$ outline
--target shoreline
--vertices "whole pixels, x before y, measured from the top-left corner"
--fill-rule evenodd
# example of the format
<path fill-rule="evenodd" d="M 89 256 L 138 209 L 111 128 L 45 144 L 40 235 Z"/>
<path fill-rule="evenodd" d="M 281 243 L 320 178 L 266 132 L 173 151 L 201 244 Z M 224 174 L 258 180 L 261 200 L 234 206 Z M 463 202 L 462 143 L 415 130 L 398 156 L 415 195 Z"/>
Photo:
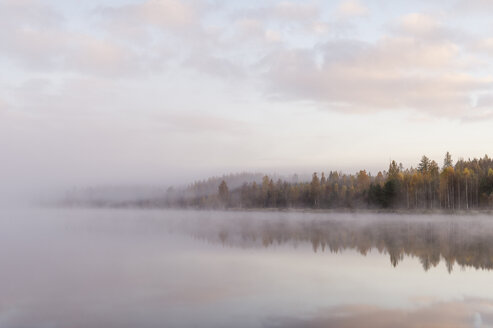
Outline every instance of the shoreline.
<path fill-rule="evenodd" d="M 150 206 L 143 206 L 128 204 L 107 204 L 103 205 L 75 204 L 51 204 L 43 207 L 62 208 L 69 209 L 74 208 L 83 209 L 108 209 L 123 210 L 127 209 L 140 210 L 165 210 L 202 211 L 206 212 L 210 211 L 225 212 L 257 212 L 270 213 L 268 212 L 293 213 L 344 214 L 386 214 L 409 215 L 418 215 L 422 216 L 429 215 L 460 216 L 493 215 L 493 209 L 446 210 L 442 209 L 353 209 L 348 208 L 328 209 L 298 208 L 243 208 L 239 207 L 221 208 L 180 207 Z"/>

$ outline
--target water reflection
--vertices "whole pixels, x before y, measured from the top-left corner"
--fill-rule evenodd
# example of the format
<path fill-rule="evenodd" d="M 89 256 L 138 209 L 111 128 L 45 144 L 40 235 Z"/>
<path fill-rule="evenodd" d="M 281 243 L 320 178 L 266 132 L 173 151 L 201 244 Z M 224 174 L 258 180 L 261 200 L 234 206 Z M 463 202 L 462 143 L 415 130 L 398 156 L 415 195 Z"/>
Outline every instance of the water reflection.
<path fill-rule="evenodd" d="M 288 213 L 98 210 L 46 211 L 0 213 L 0 262 L 2 266 L 0 285 L 0 328 L 43 327 L 95 328 L 100 327 L 184 328 L 193 327 L 215 328 L 340 327 L 491 327 L 493 323 L 493 303 L 490 290 L 491 272 L 472 268 L 490 269 L 492 265 L 490 237 L 493 233 L 493 224 L 488 217 L 405 216 L 360 214 Z M 455 263 L 465 268 L 449 274 L 444 265 L 425 273 L 422 268 L 429 269 L 441 261 L 448 263 L 449 273 Z"/>
<path fill-rule="evenodd" d="M 329 328 L 333 327 L 344 328 L 364 327 L 369 328 L 392 328 L 399 327 L 403 328 L 420 327 L 445 327 L 449 328 L 482 327 L 489 327 L 493 321 L 493 302 L 481 299 L 472 299 L 463 301 L 441 302 L 432 304 L 412 310 L 383 308 L 370 305 L 348 305 L 329 308 L 312 317 L 304 319 L 292 317 L 273 318 L 266 328 L 276 328 L 280 327 L 291 328 Z"/>
<path fill-rule="evenodd" d="M 450 217 L 427 217 L 391 216 L 385 215 L 381 218 L 363 219 L 351 217 L 330 216 L 318 217 L 309 220 L 292 218 L 265 219 L 252 217 L 245 218 L 237 217 L 210 222 L 196 226 L 188 225 L 185 231 L 199 239 L 232 247 L 268 247 L 284 244 L 296 246 L 301 243 L 311 243 L 314 252 L 326 252 L 337 253 L 347 249 L 356 249 L 362 256 L 373 250 L 389 255 L 391 264 L 395 267 L 407 256 L 418 257 L 425 272 L 444 261 L 450 273 L 456 264 L 461 267 L 473 267 L 477 269 L 493 270 L 493 223 L 489 219 Z"/>

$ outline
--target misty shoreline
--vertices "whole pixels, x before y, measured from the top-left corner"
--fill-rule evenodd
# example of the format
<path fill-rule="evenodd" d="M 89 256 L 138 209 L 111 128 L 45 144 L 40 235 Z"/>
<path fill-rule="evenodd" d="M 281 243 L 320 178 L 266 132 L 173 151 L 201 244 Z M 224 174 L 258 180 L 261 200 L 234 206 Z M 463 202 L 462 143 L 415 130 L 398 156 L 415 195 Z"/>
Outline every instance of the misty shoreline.
<path fill-rule="evenodd" d="M 50 208 L 73 209 L 104 209 L 127 210 L 143 210 L 166 211 L 172 210 L 179 211 L 219 212 L 239 212 L 252 213 L 256 212 L 263 213 L 280 213 L 335 214 L 386 214 L 409 215 L 418 215 L 422 216 L 433 215 L 441 215 L 453 217 L 456 216 L 471 216 L 484 215 L 493 216 L 493 209 L 487 209 L 460 210 L 434 209 L 360 209 L 362 208 L 354 209 L 343 208 L 337 209 L 324 209 L 302 208 L 246 208 L 236 207 L 224 208 L 180 207 L 173 206 L 165 207 L 156 205 L 152 206 L 125 203 L 125 204 L 59 204 L 43 204 L 42 207 Z"/>
<path fill-rule="evenodd" d="M 404 168 L 402 164 L 392 160 L 387 171 L 380 171 L 375 176 L 365 170 L 350 174 L 334 171 L 313 173 L 311 179 L 301 179 L 296 174 L 290 178 L 245 172 L 220 176 L 197 181 L 185 187 L 175 187 L 146 189 L 104 188 L 75 189 L 67 192 L 59 202 L 63 205 L 110 207 L 177 208 L 247 210 L 262 211 L 278 211 L 291 210 L 308 212 L 312 211 L 329 212 L 353 212 L 358 211 L 374 213 L 453 214 L 462 215 L 472 213 L 490 214 L 493 209 L 493 159 L 487 156 L 466 160 L 459 158 L 454 165 L 451 154 L 446 152 L 442 167 L 435 161 L 423 155 L 417 167 Z"/>

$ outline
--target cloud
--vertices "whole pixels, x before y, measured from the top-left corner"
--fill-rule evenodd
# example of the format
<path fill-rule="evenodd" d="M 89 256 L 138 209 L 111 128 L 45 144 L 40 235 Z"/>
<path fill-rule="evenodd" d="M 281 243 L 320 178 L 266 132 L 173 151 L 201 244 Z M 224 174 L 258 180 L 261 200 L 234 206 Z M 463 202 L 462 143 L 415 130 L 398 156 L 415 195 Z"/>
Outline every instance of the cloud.
<path fill-rule="evenodd" d="M 246 42 L 257 42 L 257 47 L 265 46 L 267 50 L 268 44 L 276 43 L 282 41 L 282 34 L 279 30 L 271 28 L 266 27 L 266 24 L 262 21 L 257 19 L 247 18 L 241 18 L 234 21 L 235 32 L 233 37 L 231 46 L 240 46 Z"/>
<path fill-rule="evenodd" d="M 2 0 L 0 3 L 0 20 L 3 27 L 8 27 L 14 24 L 34 28 L 34 27 L 44 29 L 64 26 L 65 21 L 64 17 L 56 10 L 51 6 L 40 0 Z"/>
<path fill-rule="evenodd" d="M 486 15 L 490 15 L 493 10 L 493 2 L 486 0 L 458 0 L 455 6 L 454 12 L 461 13 L 470 13 Z"/>
<path fill-rule="evenodd" d="M 322 22 L 316 22 L 311 24 L 311 29 L 317 34 L 321 34 L 321 35 L 325 34 L 330 31 L 330 27 L 328 23 Z"/>
<path fill-rule="evenodd" d="M 169 128 L 176 132 L 188 134 L 200 134 L 198 135 L 211 134 L 242 135 L 248 134 L 250 131 L 250 127 L 243 121 L 210 115 L 197 113 L 190 114 L 178 113 L 170 113 L 162 119 Z"/>
<path fill-rule="evenodd" d="M 273 9 L 273 13 L 277 18 L 290 21 L 304 21 L 313 20 L 318 18 L 320 14 L 320 8 L 316 5 L 312 3 L 305 3 L 286 1 L 278 2 Z"/>
<path fill-rule="evenodd" d="M 259 41 L 263 41 L 269 43 L 276 43 L 284 40 L 283 34 L 287 34 L 289 38 L 306 37 L 312 35 L 323 35 L 327 33 L 328 29 L 328 23 L 323 21 L 322 16 L 323 11 L 319 4 L 314 2 L 282 1 L 278 1 L 267 6 L 252 8 L 243 8 L 233 11 L 230 16 L 234 23 L 234 26 L 238 28 L 237 34 L 244 38 L 248 36 Z"/>
<path fill-rule="evenodd" d="M 264 26 L 262 22 L 260 20 L 251 18 L 242 18 L 240 19 L 239 19 L 234 22 L 237 33 L 241 36 L 253 37 L 256 36 L 262 36 L 264 32 Z"/>
<path fill-rule="evenodd" d="M 493 117 L 493 93 L 489 92 L 478 95 L 476 98 L 476 104 L 466 111 L 463 114 L 462 120 L 466 122 L 479 122 L 489 120 Z"/>
<path fill-rule="evenodd" d="M 107 39 L 95 38 L 89 35 L 76 34 L 71 36 L 71 40 L 67 43 L 67 47 L 62 62 L 62 67 L 67 69 L 90 74 L 114 77 L 115 76 L 133 76 L 142 74 L 149 70 L 147 66 L 148 62 L 144 57 L 139 55 L 131 49 L 120 44 L 115 43 Z"/>
<path fill-rule="evenodd" d="M 180 29 L 195 24 L 198 20 L 196 9 L 190 4 L 186 2 L 177 0 L 148 0 L 140 3 L 124 5 L 115 7 L 103 7 L 99 8 L 99 12 L 108 18 L 120 20 L 124 24 L 146 24 L 173 29 Z"/>
<path fill-rule="evenodd" d="M 205 73 L 210 75 L 227 79 L 236 78 L 241 78 L 246 76 L 245 69 L 244 71 L 243 67 L 233 62 L 226 58 L 223 58 L 207 54 L 199 54 L 198 52 L 191 55 L 184 63 L 185 67 L 193 68 L 200 72 Z"/>
<path fill-rule="evenodd" d="M 266 28 L 261 20 L 252 18 L 242 18 L 235 20 L 233 24 L 235 29 L 235 41 L 240 42 L 257 41 L 261 41 L 265 40 Z"/>
<path fill-rule="evenodd" d="M 234 11 L 232 15 L 233 19 L 243 18 L 256 19 L 266 22 L 297 23 L 304 23 L 316 20 L 320 17 L 321 9 L 317 3 L 311 2 L 285 1 L 277 1 L 267 6 L 252 8 L 244 8 Z"/>
<path fill-rule="evenodd" d="M 472 50 L 486 54 L 490 56 L 493 56 L 493 38 L 485 38 L 478 40 L 472 44 Z"/>
<path fill-rule="evenodd" d="M 476 107 L 477 108 L 491 108 L 493 111 L 493 94 L 491 93 L 486 93 L 488 94 L 483 94 L 478 96 Z"/>
<path fill-rule="evenodd" d="M 462 47 L 458 44 L 445 40 L 430 40 L 404 35 L 383 37 L 372 43 L 353 40 L 330 41 L 310 49 L 285 49 L 273 54 L 264 61 L 268 70 L 265 77 L 268 82 L 270 96 L 286 100 L 308 100 L 330 109 L 353 112 L 372 112 L 386 110 L 412 110 L 439 117 L 458 117 L 471 107 L 471 94 L 488 91 L 493 85 L 492 78 L 476 76 L 469 72 L 472 62 L 462 54 Z"/>
<path fill-rule="evenodd" d="M 365 16 L 369 14 L 369 9 L 363 5 L 358 1 L 352 0 L 347 0 L 342 2 L 341 2 L 338 8 L 338 12 L 340 16 L 347 17 L 356 17 Z"/>
<path fill-rule="evenodd" d="M 427 13 L 413 12 L 402 16 L 390 24 L 390 31 L 397 35 L 412 37 L 417 38 L 424 42 L 446 41 L 451 42 L 469 42 L 472 36 L 464 30 L 453 26 L 446 25 L 441 19 L 443 15 L 432 15 Z"/>
<path fill-rule="evenodd" d="M 412 13 L 404 16 L 400 19 L 400 27 L 402 31 L 415 35 L 426 36 L 435 31 L 440 27 L 439 23 L 433 16 L 420 13 Z"/>
<path fill-rule="evenodd" d="M 328 109 L 361 113 L 388 110 L 411 110 L 439 117 L 462 117 L 473 108 L 474 116 L 488 114 L 485 108 L 475 108 L 470 102 L 474 95 L 488 93 L 493 81 L 485 74 L 474 74 L 481 62 L 474 52 L 493 53 L 493 41 L 486 38 L 469 47 L 465 46 L 466 42 L 436 16 L 419 12 L 406 14 L 393 21 L 387 35 L 383 34 L 370 41 L 331 36 L 328 32 L 336 29 L 335 25 L 322 21 L 322 10 L 318 2 L 279 1 L 263 7 L 249 8 L 231 6 L 223 2 L 213 8 L 195 1 L 163 0 L 147 0 L 137 3 L 99 7 L 89 14 L 103 23 L 95 27 L 98 31 L 72 29 L 66 25 L 66 19 L 54 8 L 35 0 L 11 1 L 0 2 L 0 17 L 5 28 L 0 31 L 0 48 L 2 56 L 33 71 L 74 73 L 83 78 L 137 78 L 151 75 L 164 77 L 167 68 L 189 69 L 230 82 L 232 78 L 254 77 L 258 91 L 268 97 L 288 101 L 306 100 Z M 344 1 L 339 4 L 338 14 L 347 17 L 367 15 L 370 10 L 357 1 Z"/>
<path fill-rule="evenodd" d="M 265 32 L 265 39 L 271 42 L 278 42 L 282 40 L 282 36 L 280 32 L 275 30 L 269 29 L 268 28 Z"/>
<path fill-rule="evenodd" d="M 12 58 L 16 60 L 21 60 L 33 67 L 51 67 L 58 59 L 57 55 L 63 48 L 60 43 L 63 33 L 58 31 L 63 30 L 64 24 L 64 17 L 51 7 L 40 2 L 32 0 L 14 1 L 0 1 L 0 56 Z"/>
<path fill-rule="evenodd" d="M 117 42 L 113 39 L 85 32 L 72 30 L 64 24 L 65 20 L 63 16 L 53 8 L 35 0 L 25 0 L 21 1 L 8 1 L 0 2 L 0 19 L 2 23 L 2 29 L 0 29 L 0 44 L 1 56 L 30 70 L 50 72 L 57 71 L 64 71 L 113 77 L 138 74 L 144 73 L 147 69 L 145 61 L 145 55 L 139 55 L 131 48 Z"/>
<path fill-rule="evenodd" d="M 141 60 L 133 50 L 108 40 L 97 38 L 87 34 L 69 32 L 25 30 L 16 30 L 9 39 L 14 41 L 9 43 L 9 50 L 11 57 L 32 69 L 40 71 L 67 71 L 106 76 L 123 76 L 145 71 L 145 68 Z"/>

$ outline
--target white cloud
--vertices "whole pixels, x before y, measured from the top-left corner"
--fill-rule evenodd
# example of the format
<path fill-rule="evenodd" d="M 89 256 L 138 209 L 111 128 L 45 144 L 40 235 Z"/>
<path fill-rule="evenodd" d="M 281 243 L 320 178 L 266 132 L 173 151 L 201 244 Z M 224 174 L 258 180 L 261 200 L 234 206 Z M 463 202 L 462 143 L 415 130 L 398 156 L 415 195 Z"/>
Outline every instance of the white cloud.
<path fill-rule="evenodd" d="M 186 67 L 190 67 L 194 68 L 200 72 L 205 73 L 210 75 L 227 79 L 243 78 L 246 74 L 242 66 L 232 62 L 228 59 L 206 54 L 195 53 L 187 59 L 184 63 Z"/>
<path fill-rule="evenodd" d="M 5 20 L 7 28 L 0 32 L 0 42 L 8 59 L 22 61 L 26 66 L 48 71 L 61 71 L 75 73 L 84 77 L 138 77 L 146 74 L 160 75 L 164 62 L 174 62 L 174 69 L 188 68 L 222 79 L 227 83 L 233 78 L 255 76 L 259 86 L 269 85 L 268 94 L 287 99 L 306 99 L 337 110 L 370 111 L 393 109 L 412 109 L 439 115 L 455 115 L 469 106 L 471 95 L 488 89 L 491 82 L 489 78 L 475 76 L 470 70 L 476 58 L 452 36 L 453 32 L 432 14 L 411 13 L 400 17 L 392 27 L 390 36 L 382 35 L 374 42 L 357 41 L 341 38 L 325 41 L 331 26 L 321 21 L 321 10 L 317 3 L 281 1 L 268 6 L 251 9 L 235 9 L 231 12 L 223 12 L 226 22 L 207 24 L 207 15 L 215 12 L 207 11 L 195 2 L 174 0 L 146 0 L 138 3 L 109 7 L 100 7 L 95 13 L 108 22 L 107 27 L 113 27 L 97 32 L 72 30 L 63 26 L 65 19 L 56 10 L 33 0 L 20 2 L 2 1 L 0 14 Z M 370 10 L 357 1 L 343 1 L 338 8 L 339 14 L 349 17 L 367 15 Z M 115 30 L 114 26 L 138 26 L 136 34 L 128 39 Z M 493 41 L 485 39 L 476 44 L 476 49 L 486 52 L 493 52 Z M 295 44 L 311 38 L 312 46 Z M 146 34 L 149 40 L 142 42 L 137 39 Z M 257 75 L 262 68 L 267 74 Z M 220 6 L 215 10 L 226 10 Z M 8 18 L 17 15 L 19 19 Z"/>
<path fill-rule="evenodd" d="M 245 8 L 234 11 L 233 17 L 238 18 L 243 18 L 256 19 L 264 21 L 288 23 L 306 23 L 318 19 L 321 14 L 321 8 L 316 2 L 290 1 L 274 1 L 272 2 L 265 2 L 269 5 Z"/>
<path fill-rule="evenodd" d="M 323 35 L 329 32 L 330 30 L 330 28 L 329 24 L 322 22 L 316 22 L 311 24 L 311 29 L 317 34 Z"/>
<path fill-rule="evenodd" d="M 287 1 L 284 1 L 277 3 L 273 10 L 274 14 L 279 18 L 287 20 L 298 21 L 306 21 L 316 19 L 320 16 L 320 8 L 316 5 L 312 3 L 304 3 Z"/>
<path fill-rule="evenodd" d="M 493 11 L 493 2 L 489 0 L 458 0 L 455 6 L 454 11 L 460 14 L 466 13 L 470 13 L 486 15 L 490 15 Z"/>
<path fill-rule="evenodd" d="M 280 32 L 275 30 L 269 29 L 268 28 L 265 32 L 265 37 L 267 41 L 272 42 L 278 42 L 282 40 L 282 37 Z"/>
<path fill-rule="evenodd" d="M 434 69 L 449 68 L 458 68 L 461 63 L 459 46 L 454 43 L 445 41 L 441 42 L 424 42 L 419 39 L 407 37 L 383 37 L 368 49 L 368 53 L 361 54 L 361 59 L 368 68 L 387 69 L 393 68 L 403 70 L 430 69 L 432 73 Z"/>
<path fill-rule="evenodd" d="M 132 49 L 105 39 L 95 38 L 89 35 L 72 35 L 67 47 L 63 60 L 64 68 L 77 71 L 81 73 L 108 76 L 133 76 L 137 74 L 145 73 L 148 69 L 143 57 L 139 57 Z"/>
<path fill-rule="evenodd" d="M 13 25 L 21 25 L 26 27 L 42 29 L 59 28 L 63 26 L 65 22 L 64 18 L 56 9 L 42 1 L 38 0 L 2 0 L 0 3 L 0 19 L 2 26 L 7 28 Z"/>
<path fill-rule="evenodd" d="M 342 111 L 365 112 L 372 112 L 384 110 L 413 110 L 440 117 L 460 117 L 467 109 L 471 108 L 470 96 L 476 92 L 490 89 L 493 85 L 493 80 L 489 78 L 481 78 L 468 73 L 462 60 L 458 46 L 452 43 L 423 43 L 416 39 L 404 37 L 385 37 L 373 44 L 347 41 L 331 42 L 310 51 L 292 50 L 285 50 L 274 55 L 269 62 L 270 68 L 267 77 L 273 94 L 285 99 L 314 101 L 324 107 Z M 322 65 L 317 64 L 317 55 L 324 58 Z"/>
<path fill-rule="evenodd" d="M 485 38 L 477 41 L 472 45 L 472 50 L 481 52 L 491 56 L 493 56 L 493 38 Z"/>
<path fill-rule="evenodd" d="M 0 2 L 0 56 L 7 57 L 16 61 L 22 61 L 32 67 L 46 67 L 51 68 L 59 59 L 57 55 L 60 53 L 63 47 L 61 43 L 64 33 L 62 32 L 64 19 L 58 12 L 49 6 L 37 1 L 6 1 Z"/>
<path fill-rule="evenodd" d="M 63 71 L 109 76 L 122 76 L 145 72 L 147 68 L 142 56 L 138 56 L 133 49 L 117 42 L 112 38 L 105 38 L 100 35 L 79 31 L 75 31 L 64 25 L 65 19 L 55 9 L 33 0 L 16 2 L 12 1 L 0 2 L 0 17 L 3 27 L 0 31 L 0 56 L 26 67 L 31 70 L 48 72 Z"/>
<path fill-rule="evenodd" d="M 257 19 L 249 18 L 240 18 L 234 22 L 235 34 L 235 38 L 242 42 L 250 40 L 261 39 L 265 37 L 265 27 L 262 21 Z"/>
<path fill-rule="evenodd" d="M 354 0 L 346 0 L 342 2 L 341 2 L 338 8 L 338 13 L 343 16 L 346 17 L 354 17 L 365 16 L 369 14 L 369 9 L 363 5 L 358 1 Z"/>
<path fill-rule="evenodd" d="M 438 23 L 432 16 L 420 13 L 412 13 L 404 16 L 401 20 L 401 24 L 404 30 L 414 33 L 419 34 L 428 33 L 436 29 L 438 25 Z"/>
<path fill-rule="evenodd" d="M 158 25 L 181 27 L 192 24 L 197 18 L 193 8 L 189 5 L 181 1 L 175 0 L 151 0 L 144 3 L 140 8 L 136 8 L 140 15 L 149 22 Z"/>
<path fill-rule="evenodd" d="M 166 28 L 183 28 L 195 24 L 198 20 L 197 14 L 195 8 L 191 5 L 183 1 L 175 0 L 147 0 L 140 3 L 124 5 L 116 7 L 104 7 L 99 10 L 108 18 L 122 20 L 124 24 L 149 24 L 159 26 Z"/>
<path fill-rule="evenodd" d="M 405 15 L 399 19 L 397 27 L 399 33 L 402 33 L 422 38 L 428 39 L 440 36 L 447 36 L 444 28 L 440 21 L 439 21 L 433 16 L 428 14 L 418 13 L 412 13 Z"/>

